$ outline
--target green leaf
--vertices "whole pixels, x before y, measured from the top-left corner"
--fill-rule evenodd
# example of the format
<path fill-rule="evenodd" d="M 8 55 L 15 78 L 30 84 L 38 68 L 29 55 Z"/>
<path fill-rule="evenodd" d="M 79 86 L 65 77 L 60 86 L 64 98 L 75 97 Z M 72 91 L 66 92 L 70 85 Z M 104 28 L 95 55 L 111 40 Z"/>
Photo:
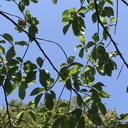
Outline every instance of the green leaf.
<path fill-rule="evenodd" d="M 1 74 L 0 75 L 0 86 L 3 85 L 4 80 L 5 76 Z"/>
<path fill-rule="evenodd" d="M 91 97 L 86 97 L 84 100 L 84 101 L 86 104 L 90 103 L 91 99 L 92 101 Z"/>
<path fill-rule="evenodd" d="M 28 73 L 27 72 L 26 81 L 28 83 L 29 83 L 35 80 L 36 79 L 36 75 L 37 71 L 32 71 Z"/>
<path fill-rule="evenodd" d="M 64 118 L 63 114 L 62 116 L 61 114 L 54 122 L 52 128 L 59 128 L 60 124 L 63 122 Z"/>
<path fill-rule="evenodd" d="M 4 33 L 3 36 L 9 43 L 13 43 L 13 38 L 10 34 L 6 33 Z"/>
<path fill-rule="evenodd" d="M 85 128 L 85 121 L 84 116 L 82 116 L 79 121 L 78 124 L 77 128 Z"/>
<path fill-rule="evenodd" d="M 7 51 L 6 56 L 6 60 L 8 61 L 13 58 L 16 54 L 16 52 L 14 46 L 13 46 Z"/>
<path fill-rule="evenodd" d="M 31 15 L 29 10 L 26 10 L 25 15 L 25 17 L 28 23 L 29 22 L 30 24 L 31 20 Z"/>
<path fill-rule="evenodd" d="M 92 19 L 93 23 L 96 23 L 98 19 L 97 18 L 97 13 L 95 11 L 92 15 Z"/>
<path fill-rule="evenodd" d="M 111 24 L 117 20 L 117 18 L 113 17 L 112 19 L 111 17 L 109 24 Z"/>
<path fill-rule="evenodd" d="M 24 115 L 24 111 L 21 111 L 17 116 L 16 118 L 18 119 L 16 121 L 17 125 L 20 125 L 22 121 Z"/>
<path fill-rule="evenodd" d="M 75 56 L 69 56 L 67 61 L 69 62 L 67 63 L 71 63 L 69 64 L 73 63 L 73 62 L 75 58 Z"/>
<path fill-rule="evenodd" d="M 105 7 L 105 9 L 104 9 L 108 17 L 113 16 L 114 16 L 114 11 L 112 7 Z"/>
<path fill-rule="evenodd" d="M 30 95 L 31 96 L 36 95 L 43 91 L 45 89 L 38 87 L 34 89 L 33 90 Z"/>
<path fill-rule="evenodd" d="M 25 73 L 28 73 L 33 71 L 38 68 L 37 67 L 37 66 L 33 63 L 30 61 L 26 61 L 24 64 L 24 69 Z"/>
<path fill-rule="evenodd" d="M 111 96 L 106 92 L 102 91 L 98 93 L 100 94 L 99 95 L 103 98 L 109 98 Z"/>
<path fill-rule="evenodd" d="M 93 49 L 91 54 L 92 58 L 96 61 L 97 57 L 97 48 L 96 45 Z"/>
<path fill-rule="evenodd" d="M 35 107 L 37 107 L 40 101 L 42 96 L 43 96 L 43 93 L 40 94 L 36 96 L 34 101 L 35 103 Z"/>
<path fill-rule="evenodd" d="M 49 110 L 53 110 L 52 109 L 54 105 L 53 98 L 51 94 L 47 93 L 45 93 L 45 104 L 46 108 L 48 108 Z"/>
<path fill-rule="evenodd" d="M 87 118 L 88 117 L 90 121 L 92 121 L 93 124 L 100 125 L 102 124 L 102 121 L 99 115 L 98 114 L 94 114 L 90 109 L 87 114 Z"/>
<path fill-rule="evenodd" d="M 40 57 L 39 56 L 36 60 L 36 61 L 40 68 L 42 67 L 44 60 Z"/>
<path fill-rule="evenodd" d="M 63 34 L 65 35 L 67 32 L 71 24 L 68 24 L 64 26 L 63 29 Z"/>
<path fill-rule="evenodd" d="M 58 107 L 58 108 L 62 108 L 60 107 L 64 108 L 69 106 L 69 104 L 65 103 L 61 103 Z"/>
<path fill-rule="evenodd" d="M 86 49 L 90 49 L 88 48 L 92 47 L 95 43 L 91 41 L 89 42 L 88 42 L 85 48 Z"/>
<path fill-rule="evenodd" d="M 111 0 L 106 0 L 106 3 L 113 6 L 113 1 Z"/>
<path fill-rule="evenodd" d="M 79 27 L 78 18 L 74 18 L 73 22 L 72 23 L 72 29 L 75 36 L 78 36 L 80 33 Z"/>
<path fill-rule="evenodd" d="M 94 100 L 91 105 L 91 109 L 90 110 L 94 113 L 92 114 L 97 114 L 98 112 L 98 107 L 96 102 Z"/>
<path fill-rule="evenodd" d="M 97 33 L 95 33 L 92 37 L 95 42 L 99 42 L 99 34 Z"/>
<path fill-rule="evenodd" d="M 128 113 L 124 113 L 120 115 L 120 119 L 123 120 L 128 120 Z"/>
<path fill-rule="evenodd" d="M 9 95 L 15 90 L 16 86 L 14 83 L 13 85 L 7 77 L 4 84 L 4 87 L 7 95 Z"/>
<path fill-rule="evenodd" d="M 22 85 L 19 86 L 18 94 L 20 99 L 23 100 L 25 98 L 26 92 L 25 87 Z"/>
<path fill-rule="evenodd" d="M 105 105 L 103 103 L 99 102 L 98 105 L 101 112 L 104 116 L 106 115 L 107 111 Z"/>
<path fill-rule="evenodd" d="M 66 18 L 71 15 L 71 14 L 70 10 L 65 10 L 62 14 L 62 18 Z"/>
<path fill-rule="evenodd" d="M 1 43 L 5 44 L 7 42 L 4 40 L 0 40 L 0 44 Z"/>
<path fill-rule="evenodd" d="M 79 57 L 82 58 L 83 58 L 84 54 L 84 48 L 81 48 L 79 52 Z"/>
<path fill-rule="evenodd" d="M 25 9 L 25 5 L 23 1 L 21 0 L 20 0 L 18 6 L 20 11 L 23 12 Z"/>
<path fill-rule="evenodd" d="M 75 118 L 75 123 L 77 124 L 80 119 L 82 114 L 82 110 L 79 108 L 77 108 L 73 110 L 72 113 L 72 114 Z"/>
<path fill-rule="evenodd" d="M 83 102 L 81 101 L 83 101 L 81 95 L 78 94 L 76 98 L 78 106 L 82 107 Z"/>
<path fill-rule="evenodd" d="M 38 30 L 37 26 L 30 26 L 29 29 L 28 34 L 29 32 L 30 37 L 29 37 L 32 42 L 38 32 Z"/>
<path fill-rule="evenodd" d="M 53 0 L 51 1 L 55 4 L 57 4 L 58 0 Z"/>
<path fill-rule="evenodd" d="M 0 53 L 5 54 L 5 50 L 4 47 L 3 48 L 0 44 Z"/>
<path fill-rule="evenodd" d="M 21 81 L 22 76 L 21 71 L 21 70 L 16 73 L 17 80 L 18 82 Z"/>
<path fill-rule="evenodd" d="M 88 9 L 84 6 L 82 6 L 78 11 L 78 13 L 83 13 Z"/>
<path fill-rule="evenodd" d="M 36 115 L 34 111 L 28 111 L 28 112 L 33 120 L 34 121 L 36 121 Z"/>
<path fill-rule="evenodd" d="M 39 77 L 39 81 L 42 86 L 46 88 L 47 88 L 48 84 L 48 80 L 50 79 L 50 75 L 48 71 L 46 70 L 40 70 Z"/>
<path fill-rule="evenodd" d="M 34 3 L 38 3 L 38 0 L 30 0 Z"/>
<path fill-rule="evenodd" d="M 20 42 L 15 42 L 15 45 L 25 46 L 29 45 L 25 42 L 27 41 L 18 41 Z"/>
<path fill-rule="evenodd" d="M 6 64 L 8 66 L 15 66 L 20 63 L 18 61 L 14 59 L 10 59 Z"/>
<path fill-rule="evenodd" d="M 25 6 L 29 6 L 30 3 L 29 0 L 22 0 Z"/>
<path fill-rule="evenodd" d="M 104 17 L 102 17 L 101 20 L 103 24 L 108 24 L 106 18 Z"/>
<path fill-rule="evenodd" d="M 70 76 L 71 76 L 75 74 L 79 71 L 79 67 L 76 65 L 70 70 L 69 75 Z"/>
<path fill-rule="evenodd" d="M 36 17 L 32 17 L 31 20 L 31 25 L 38 25 L 39 23 L 39 22 Z"/>
<path fill-rule="evenodd" d="M 97 83 L 92 86 L 98 90 L 98 91 L 102 91 L 102 87 L 105 85 L 100 82 Z"/>
<path fill-rule="evenodd" d="M 80 36 L 79 34 L 79 39 L 83 45 L 84 44 L 85 44 L 86 41 L 84 35 L 82 34 Z"/>
<path fill-rule="evenodd" d="M 54 91 L 50 90 L 51 96 L 52 94 L 53 99 L 56 99 L 56 93 Z"/>

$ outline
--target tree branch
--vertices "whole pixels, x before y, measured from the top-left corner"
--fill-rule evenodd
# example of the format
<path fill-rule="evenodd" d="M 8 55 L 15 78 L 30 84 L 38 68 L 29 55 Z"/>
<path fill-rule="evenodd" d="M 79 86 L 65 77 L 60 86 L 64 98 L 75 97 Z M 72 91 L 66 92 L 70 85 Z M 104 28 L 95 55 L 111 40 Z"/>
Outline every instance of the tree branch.
<path fill-rule="evenodd" d="M 90 109 L 86 103 L 82 100 L 79 94 L 75 89 L 71 87 L 69 83 L 66 81 L 65 80 L 65 79 L 61 73 L 60 75 L 60 73 L 56 67 L 55 67 L 53 63 L 47 55 L 40 45 L 40 43 L 36 40 L 37 39 L 32 36 L 26 31 L 21 27 L 14 21 L 9 17 L 1 11 L 0 10 L 0 15 L 1 15 L 7 19 L 15 25 L 19 27 L 27 36 L 28 34 L 28 38 L 29 37 L 35 42 L 39 49 L 48 61 L 52 67 L 56 72 L 65 82 L 65 84 L 67 84 L 74 92 L 82 101 L 82 103 L 87 107 L 85 108 Z"/>
<path fill-rule="evenodd" d="M 5 99 L 6 109 L 6 113 L 8 117 L 8 123 L 5 125 L 8 125 L 9 123 L 10 127 L 14 127 L 13 126 L 11 122 L 11 119 L 9 111 L 8 102 L 6 92 L 4 86 L 2 85 L 3 90 Z"/>
<path fill-rule="evenodd" d="M 116 42 L 115 42 L 110 34 L 106 29 L 102 22 L 101 22 L 98 10 L 98 6 L 97 5 L 96 0 L 94 0 L 96 12 L 97 14 L 98 21 L 108 36 L 112 42 L 114 46 L 119 54 L 120 57 L 124 63 L 127 68 L 128 68 L 128 63 L 127 63 L 122 55 L 122 54 L 116 44 Z"/>
<path fill-rule="evenodd" d="M 128 4 L 125 0 L 121 0 L 124 4 L 128 6 Z"/>

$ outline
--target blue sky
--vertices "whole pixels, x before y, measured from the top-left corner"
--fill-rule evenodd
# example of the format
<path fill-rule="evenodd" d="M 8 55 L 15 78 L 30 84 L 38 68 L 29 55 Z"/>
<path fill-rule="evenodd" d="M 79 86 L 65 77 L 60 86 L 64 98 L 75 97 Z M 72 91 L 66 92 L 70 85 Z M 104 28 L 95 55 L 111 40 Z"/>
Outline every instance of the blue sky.
<path fill-rule="evenodd" d="M 63 25 L 61 23 L 61 15 L 64 10 L 67 9 L 74 7 L 78 8 L 79 6 L 79 1 L 65 0 L 63 0 L 59 1 L 57 5 L 53 5 L 52 0 L 48 1 L 42 1 L 40 0 L 38 4 L 33 4 L 27 9 L 30 9 L 32 15 L 35 15 L 39 21 L 40 22 L 39 27 L 39 32 L 37 37 L 40 37 L 46 39 L 52 40 L 57 42 L 63 47 L 69 57 L 71 55 L 77 56 L 78 52 L 74 50 L 75 46 L 79 43 L 79 40 L 74 36 L 73 35 L 71 30 L 64 36 L 62 32 Z M 111 95 L 110 99 L 106 99 L 102 102 L 105 102 L 108 108 L 112 109 L 116 108 L 118 114 L 125 112 L 128 112 L 128 95 L 126 92 L 126 88 L 128 84 L 128 71 L 124 65 L 124 67 L 121 74 L 119 78 L 117 80 L 116 78 L 123 63 L 121 59 L 118 57 L 114 59 L 117 61 L 118 65 L 118 70 L 113 73 L 112 77 L 104 77 L 97 75 L 96 80 L 96 81 L 100 81 L 104 83 L 106 85 L 105 90 L 106 91 Z M 126 6 L 120 2 L 119 3 L 119 19 L 118 24 L 117 31 L 116 35 L 112 34 L 115 41 L 119 44 L 118 46 L 126 60 L 128 61 L 128 55 L 127 57 L 128 49 L 128 45 L 127 41 L 128 33 L 128 21 L 127 17 L 128 11 Z M 66 60 L 62 52 L 58 47 L 58 46 L 51 44 L 47 42 L 40 41 L 42 47 L 53 62 L 56 67 L 59 68 L 59 64 L 66 61 Z M 1 24 L 0 28 L 0 34 L 6 32 L 11 33 L 13 36 L 15 41 L 18 40 L 26 40 L 28 36 L 24 36 L 24 34 L 17 34 L 19 33 L 13 31 L 14 27 L 14 26 L 10 24 L 10 23 L 0 16 L 0 20 Z M 13 2 L 9 2 L 3 1 L 2 0 L 0 9 L 7 12 L 18 15 L 22 15 L 21 14 L 18 10 Z M 87 14 L 85 20 L 87 28 L 85 34 L 87 42 L 91 40 L 91 36 L 90 35 L 94 33 L 96 29 L 95 25 L 94 24 L 90 22 L 91 15 Z M 34 43 L 31 45 L 27 55 L 25 58 L 26 60 L 30 58 L 32 61 L 36 61 L 34 57 L 43 56 L 38 49 Z M 52 68 L 48 63 L 44 63 L 44 67 L 48 69 L 53 77 L 57 76 L 57 75 Z M 0 107 L 2 107 L 4 103 L 4 99 L 2 91 L 2 87 L 0 90 L 1 98 Z M 13 94 L 8 97 L 9 99 L 16 98 L 18 99 L 18 95 L 16 90 Z M 54 88 L 58 95 L 59 95 L 62 86 L 61 84 Z M 69 98 L 69 92 L 66 91 L 62 96 L 65 100 Z M 27 89 L 27 92 L 30 92 L 34 87 L 39 85 L 29 85 L 30 89 Z M 19 47 L 17 51 L 19 55 L 23 55 L 24 51 L 20 49 Z M 25 97 L 25 102 L 29 101 L 29 100 L 35 98 L 33 97 L 29 97 L 28 93 L 26 99 Z M 114 50 L 115 48 L 111 44 L 108 49 L 108 52 L 113 49 Z M 85 60 L 81 60 L 81 59 L 77 57 L 76 60 L 85 63 L 86 59 Z M 116 8 L 116 6 L 113 7 Z"/>

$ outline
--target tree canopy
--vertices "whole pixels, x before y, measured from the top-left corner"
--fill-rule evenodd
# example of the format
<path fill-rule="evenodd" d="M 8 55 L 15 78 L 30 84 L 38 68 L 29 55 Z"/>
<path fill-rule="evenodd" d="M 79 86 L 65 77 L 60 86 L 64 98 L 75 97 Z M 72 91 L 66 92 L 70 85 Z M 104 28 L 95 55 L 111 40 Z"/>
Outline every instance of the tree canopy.
<path fill-rule="evenodd" d="M 118 31 L 118 25 L 119 17 L 118 19 L 119 5 L 121 1 L 126 7 L 128 4 L 125 0 L 118 1 L 106 0 L 80 0 L 79 5 L 64 9 L 61 13 L 61 19 L 62 29 L 61 33 L 66 36 L 68 33 L 72 33 L 78 43 L 74 43 L 72 49 L 77 50 L 77 55 L 69 55 L 61 44 L 55 41 L 38 36 L 42 28 L 39 26 L 41 22 L 38 17 L 33 15 L 32 9 L 39 9 L 40 17 L 46 18 L 41 15 L 40 8 L 38 8 L 38 0 L 19 0 L 18 2 L 15 0 L 7 0 L 2 3 L 7 3 L 14 7 L 19 12 L 13 13 L 9 12 L 5 10 L 0 10 L 0 18 L 7 23 L 0 33 L 0 85 L 4 94 L 5 102 L 5 108 L 0 111 L 0 118 L 1 116 L 0 125 L 3 127 L 22 127 L 65 128 L 92 128 L 96 127 L 101 128 L 127 128 L 128 113 L 122 113 L 119 117 L 114 110 L 110 111 L 106 108 L 106 105 L 103 101 L 104 98 L 111 98 L 108 92 L 104 89 L 106 85 L 101 78 L 99 81 L 98 77 L 112 77 L 112 74 L 118 69 L 117 79 L 119 77 L 124 67 L 128 68 L 128 64 L 126 59 L 123 55 L 123 53 L 119 48 L 118 43 L 114 38 L 114 37 Z M 49 43 L 49 45 L 56 45 L 60 50 L 59 55 L 65 57 L 60 64 L 59 62 L 60 67 L 56 66 L 54 63 L 55 58 L 51 58 L 45 50 L 45 45 L 42 46 L 41 42 Z M 29 95 L 33 97 L 33 101 L 28 101 L 27 105 L 22 102 L 14 101 L 8 102 L 8 96 L 12 94 L 18 89 L 18 97 L 23 101 L 27 95 L 27 88 L 33 88 Z M 70 93 L 68 100 L 63 101 L 61 97 L 65 91 Z M 53 0 L 50 2 L 58 8 L 59 1 L 57 0 Z M 117 57 L 122 64 L 122 68 L 118 68 L 118 64 Z M 47 10 L 47 16 L 53 16 L 52 12 L 49 13 L 49 7 Z M 58 94 L 56 88 L 59 86 L 63 87 Z M 47 64 L 53 69 L 51 70 L 45 66 Z M 9 26 L 10 31 L 9 33 L 5 26 Z M 15 36 L 15 34 L 20 36 L 19 40 Z M 51 47 L 49 51 L 54 54 Z M 35 56 L 38 51 L 39 55 Z M 55 13 L 53 17 L 57 17 Z M 50 27 L 48 31 L 52 31 Z M 65 48 L 69 48 L 68 44 Z M 34 49 L 30 48 L 34 45 Z M 121 38 L 124 35 L 120 34 Z M 54 25 L 54 23 L 47 26 Z M 89 20 L 89 23 L 85 22 Z M 56 59 L 62 59 L 56 57 Z M 88 35 L 88 30 L 90 31 Z M 70 46 L 70 39 L 69 44 Z"/>

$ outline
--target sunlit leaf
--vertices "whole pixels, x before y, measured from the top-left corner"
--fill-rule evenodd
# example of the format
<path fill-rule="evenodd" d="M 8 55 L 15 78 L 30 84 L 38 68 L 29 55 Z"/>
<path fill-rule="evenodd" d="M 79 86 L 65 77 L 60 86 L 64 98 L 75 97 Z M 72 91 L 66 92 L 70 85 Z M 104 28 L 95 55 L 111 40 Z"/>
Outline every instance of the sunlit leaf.
<path fill-rule="evenodd" d="M 106 92 L 102 91 L 98 94 L 103 98 L 109 98 L 111 96 Z"/>
<path fill-rule="evenodd" d="M 3 48 L 0 44 L 0 53 L 5 54 L 5 50 L 4 47 Z"/>
<path fill-rule="evenodd" d="M 128 113 L 124 113 L 120 115 L 120 119 L 123 120 L 128 120 Z"/>
<path fill-rule="evenodd" d="M 34 121 L 36 121 L 36 113 L 33 111 L 28 111 L 28 112 L 33 120 Z"/>
<path fill-rule="evenodd" d="M 83 13 L 88 9 L 84 6 L 82 6 L 78 11 L 78 13 Z"/>
<path fill-rule="evenodd" d="M 24 116 L 24 111 L 21 111 L 17 116 L 17 120 L 16 122 L 19 126 L 21 124 L 23 116 Z"/>

